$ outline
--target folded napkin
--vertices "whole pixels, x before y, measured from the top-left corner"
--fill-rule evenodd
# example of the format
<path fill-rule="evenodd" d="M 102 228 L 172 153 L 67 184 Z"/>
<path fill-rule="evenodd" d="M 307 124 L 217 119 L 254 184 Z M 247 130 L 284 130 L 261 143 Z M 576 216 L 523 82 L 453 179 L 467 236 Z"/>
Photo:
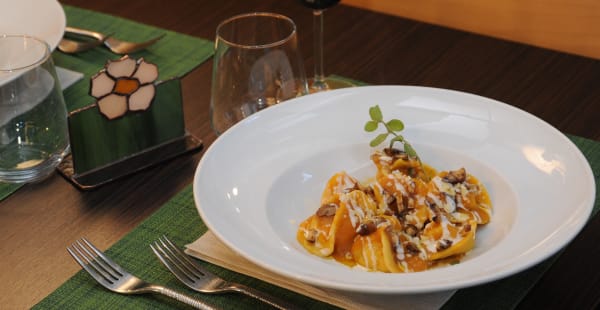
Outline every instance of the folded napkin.
<path fill-rule="evenodd" d="M 60 82 L 61 86 L 63 90 L 69 87 L 84 77 L 83 73 L 56 66 L 56 70 L 57 76 Z"/>
<path fill-rule="evenodd" d="M 208 231 L 195 241 L 186 246 L 186 253 L 192 256 L 214 264 L 270 283 L 309 297 L 346 309 L 439 309 L 454 294 L 455 290 L 434 293 L 405 295 L 399 294 L 372 294 L 341 291 L 316 287 L 298 281 L 294 281 L 265 269 L 247 260 L 226 246 L 212 232 Z"/>

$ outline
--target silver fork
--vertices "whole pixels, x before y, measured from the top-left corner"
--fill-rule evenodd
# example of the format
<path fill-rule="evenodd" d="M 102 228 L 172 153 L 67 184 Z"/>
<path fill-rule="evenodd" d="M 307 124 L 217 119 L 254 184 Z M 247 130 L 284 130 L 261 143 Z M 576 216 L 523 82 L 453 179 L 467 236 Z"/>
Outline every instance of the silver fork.
<path fill-rule="evenodd" d="M 58 45 L 58 49 L 65 53 L 72 54 L 86 51 L 99 46 L 103 44 L 103 42 L 95 39 L 90 41 L 79 41 L 71 40 L 66 38 L 62 38 Z"/>
<path fill-rule="evenodd" d="M 94 31 L 72 27 L 66 27 L 65 32 L 77 35 L 84 36 L 94 39 L 102 43 L 107 47 L 114 53 L 119 54 L 127 54 L 136 52 L 146 48 L 149 46 L 154 44 L 158 41 L 164 37 L 164 34 L 143 42 L 135 42 L 123 41 L 115 38 L 110 35 L 106 35 L 102 33 Z"/>
<path fill-rule="evenodd" d="M 106 288 L 114 292 L 125 294 L 159 293 L 175 299 L 198 309 L 210 310 L 217 309 L 202 301 L 190 297 L 165 287 L 158 285 L 148 283 L 129 273 L 109 258 L 86 239 L 82 237 L 66 249 L 76 261 L 85 270 L 99 283 Z"/>
<path fill-rule="evenodd" d="M 189 287 L 199 292 L 208 293 L 217 293 L 234 292 L 241 293 L 259 300 L 279 309 L 295 309 L 296 307 L 280 299 L 242 284 L 227 281 L 210 272 L 200 265 L 191 259 L 165 236 L 164 236 L 150 245 L 153 251 L 159 259 L 178 279 Z"/>

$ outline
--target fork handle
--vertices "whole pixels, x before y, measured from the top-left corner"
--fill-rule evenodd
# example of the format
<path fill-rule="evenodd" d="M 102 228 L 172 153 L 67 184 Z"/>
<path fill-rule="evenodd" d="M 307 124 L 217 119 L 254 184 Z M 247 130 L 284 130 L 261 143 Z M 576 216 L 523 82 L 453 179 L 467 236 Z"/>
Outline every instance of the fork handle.
<path fill-rule="evenodd" d="M 276 308 L 281 310 L 290 309 L 297 309 L 299 308 L 287 302 L 276 297 L 266 293 L 250 287 L 237 283 L 230 283 L 229 288 L 231 290 L 241 293 L 259 300 Z"/>
<path fill-rule="evenodd" d="M 177 300 L 181 302 L 191 306 L 197 309 L 208 310 L 215 310 L 219 308 L 217 308 L 206 303 L 204 301 L 193 298 L 168 288 L 160 286 L 155 286 L 154 291 Z"/>

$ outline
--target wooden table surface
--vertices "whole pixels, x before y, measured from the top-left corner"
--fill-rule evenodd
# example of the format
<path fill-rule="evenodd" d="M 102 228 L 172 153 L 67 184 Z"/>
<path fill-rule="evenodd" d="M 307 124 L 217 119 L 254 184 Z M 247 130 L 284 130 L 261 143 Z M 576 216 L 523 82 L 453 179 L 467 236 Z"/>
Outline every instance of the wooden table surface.
<path fill-rule="evenodd" d="M 325 71 L 374 84 L 424 85 L 465 91 L 503 101 L 532 113 L 564 132 L 600 141 L 600 61 L 509 42 L 339 5 L 326 12 Z M 109 247 L 191 182 L 197 163 L 203 154 L 199 153 L 179 158 L 90 192 L 80 192 L 58 174 L 41 183 L 27 185 L 0 203 L 0 308 L 28 308 L 42 299 L 80 269 L 67 254 L 65 247 L 81 236 L 91 239 L 102 249 Z M 307 72 L 312 68 L 312 19 L 310 11 L 294 0 L 236 0 L 108 1 L 65 0 L 61 2 L 119 16 L 167 29 L 212 40 L 218 22 L 230 16 L 251 11 L 271 11 L 286 14 L 296 22 Z M 522 302 L 523 307 L 588 309 L 600 305 L 600 217 L 595 217 L 585 228 Z M 209 146 L 216 138 L 209 125 L 209 108 L 212 61 L 208 61 L 183 79 L 186 127 Z"/>

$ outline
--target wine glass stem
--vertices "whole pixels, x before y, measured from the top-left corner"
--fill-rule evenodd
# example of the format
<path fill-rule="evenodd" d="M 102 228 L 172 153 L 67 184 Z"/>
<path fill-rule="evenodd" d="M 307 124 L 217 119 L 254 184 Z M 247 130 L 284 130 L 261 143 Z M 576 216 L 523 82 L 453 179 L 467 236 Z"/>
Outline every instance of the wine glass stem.
<path fill-rule="evenodd" d="M 313 16 L 314 50 L 314 55 L 315 59 L 314 64 L 314 77 L 313 84 L 310 86 L 315 90 L 324 90 L 328 88 L 325 80 L 323 64 L 323 31 L 324 29 L 323 10 L 313 10 Z"/>

